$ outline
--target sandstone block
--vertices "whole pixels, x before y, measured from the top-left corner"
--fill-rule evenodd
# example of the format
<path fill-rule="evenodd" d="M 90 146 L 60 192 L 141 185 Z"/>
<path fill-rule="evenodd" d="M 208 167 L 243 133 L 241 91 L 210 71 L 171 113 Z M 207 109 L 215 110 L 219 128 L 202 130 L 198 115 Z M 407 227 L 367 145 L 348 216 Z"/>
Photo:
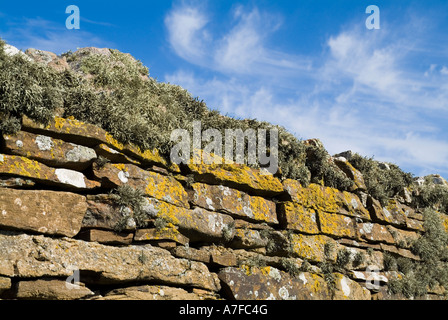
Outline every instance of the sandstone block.
<path fill-rule="evenodd" d="M 292 202 L 283 202 L 278 205 L 278 213 L 279 219 L 283 228 L 287 229 L 296 230 L 305 233 L 311 234 L 315 234 L 319 233 L 319 229 L 317 223 L 317 215 L 313 208 L 307 208 L 299 204 Z"/>
<path fill-rule="evenodd" d="M 63 280 L 49 279 L 37 279 L 39 280 L 21 281 L 18 282 L 15 289 L 15 295 L 17 299 L 44 300 L 76 300 L 89 297 L 95 294 L 83 284 L 79 283 L 73 284 Z"/>
<path fill-rule="evenodd" d="M 81 195 L 66 192 L 62 192 L 31 190 L 16 190 L 4 188 L 0 188 L 0 226 L 4 228 L 24 230 L 53 235 L 60 235 L 73 237 L 80 231 L 83 219 L 87 209 L 86 198 Z"/>
<path fill-rule="evenodd" d="M 128 185 L 134 188 L 138 188 L 145 192 L 146 195 L 185 208 L 189 208 L 188 199 L 188 194 L 180 183 L 174 178 L 150 171 L 144 170 L 132 164 L 107 164 L 101 168 L 94 164 L 94 175 L 102 181 L 102 185 L 108 187 L 115 187 L 123 185 Z"/>
<path fill-rule="evenodd" d="M 52 168 L 33 160 L 24 157 L 5 155 L 0 154 L 0 174 L 7 176 L 12 176 L 26 179 L 30 179 L 34 181 L 42 184 L 75 190 L 86 190 L 100 187 L 100 182 L 89 180 L 80 172 L 67 169 L 57 168 Z"/>
<path fill-rule="evenodd" d="M 296 203 L 319 212 L 323 211 L 331 213 L 337 213 L 361 218 L 365 220 L 370 220 L 369 212 L 364 207 L 359 197 L 354 194 L 347 192 L 342 192 L 336 189 L 328 187 L 324 187 L 316 184 L 311 184 L 306 188 L 302 187 L 299 182 L 295 180 L 288 179 L 283 181 L 283 185 L 291 200 Z"/>
<path fill-rule="evenodd" d="M 251 168 L 245 165 L 235 164 L 227 164 L 223 162 L 220 164 L 207 164 L 203 161 L 202 163 L 198 164 L 191 163 L 187 165 L 188 169 L 195 175 L 195 180 L 201 182 L 205 183 L 225 185 L 239 190 L 248 192 L 255 195 L 266 196 L 274 196 L 283 192 L 283 187 L 279 180 L 267 171 L 258 169 Z M 205 153 L 201 152 L 202 156 L 209 157 Z"/>
<path fill-rule="evenodd" d="M 47 135 L 55 137 L 56 136 L 66 141 L 71 142 L 93 148 L 94 147 L 100 144 L 105 144 L 114 149 L 140 161 L 147 164 L 157 164 L 165 167 L 168 165 L 165 159 L 161 156 L 157 150 L 147 150 L 143 151 L 137 146 L 130 144 L 123 144 L 114 139 L 111 134 L 100 128 L 94 125 L 86 123 L 73 119 L 68 119 L 57 117 L 51 120 L 47 126 L 37 123 L 25 116 L 22 118 L 22 124 L 23 130 L 34 133 Z"/>
<path fill-rule="evenodd" d="M 337 249 L 338 245 L 336 241 L 329 237 L 322 235 L 314 235 L 292 234 L 290 239 L 291 251 L 292 255 L 300 258 L 309 260 L 309 261 L 318 263 L 324 261 L 328 259 L 332 261 L 336 260 Z M 326 250 L 326 246 L 334 248 L 329 252 L 330 256 L 327 256 Z"/>
<path fill-rule="evenodd" d="M 359 234 L 357 228 L 356 221 L 354 218 L 346 216 L 333 213 L 319 212 L 318 215 L 320 224 L 320 228 L 323 234 L 339 237 L 344 237 L 354 239 L 359 239 Z"/>
<path fill-rule="evenodd" d="M 80 271 L 80 282 L 99 284 L 112 284 L 149 281 L 178 286 L 194 287 L 212 291 L 219 291 L 220 287 L 216 274 L 211 273 L 203 263 L 175 258 L 166 250 L 148 245 L 117 247 L 67 238 L 59 239 L 53 239 L 46 237 L 0 232 L 0 275 L 19 278 L 66 277 L 72 276 L 75 269 Z"/>
<path fill-rule="evenodd" d="M 258 196 L 251 196 L 243 192 L 220 185 L 210 185 L 199 183 L 192 184 L 193 192 L 190 198 L 193 204 L 212 211 L 219 211 L 249 219 L 255 221 L 265 222 L 274 224 L 278 223 L 276 211 L 275 203 Z"/>
<path fill-rule="evenodd" d="M 330 299 L 330 295 L 324 279 L 317 275 L 309 273 L 301 273 L 298 278 L 293 278 L 288 274 L 273 267 L 268 267 L 260 268 L 243 266 L 239 268 L 230 267 L 223 269 L 219 272 L 219 277 L 223 283 L 223 287 L 230 299 L 243 300 L 319 300 Z"/>
<path fill-rule="evenodd" d="M 93 229 L 89 229 L 80 232 L 79 238 L 86 241 L 95 242 L 112 245 L 126 245 L 132 243 L 134 234 L 133 233 L 121 232 L 119 233 L 106 230 Z"/>
<path fill-rule="evenodd" d="M 164 227 L 166 228 L 158 229 L 155 228 L 151 229 L 138 229 L 135 234 L 134 241 L 164 240 L 173 241 L 185 246 L 189 244 L 189 239 L 183 235 L 174 227 Z"/>
<path fill-rule="evenodd" d="M 175 206 L 165 202 L 156 199 L 148 198 L 144 209 L 151 218 L 161 218 L 170 223 L 178 227 L 181 232 L 193 241 L 198 240 L 222 240 L 226 237 L 228 241 L 232 239 L 234 234 L 233 225 L 233 218 L 227 215 L 206 210 L 198 207 L 192 210 Z"/>
<path fill-rule="evenodd" d="M 157 285 L 143 285 L 141 286 L 137 286 L 114 289 L 108 292 L 102 297 L 97 298 L 94 300 L 131 300 L 135 301 L 140 300 L 148 301 L 155 300 L 167 300 L 171 301 L 176 300 L 215 300 L 219 298 L 217 294 L 213 292 L 197 289 L 193 289 L 193 292 L 189 292 L 181 288 Z"/>
<path fill-rule="evenodd" d="M 64 168 L 82 171 L 91 165 L 93 160 L 97 158 L 96 152 L 92 149 L 87 147 L 66 142 L 62 140 L 52 138 L 48 136 L 34 134 L 22 131 L 14 135 L 4 135 L 5 144 L 5 148 L 9 153 L 37 161 L 51 167 Z"/>

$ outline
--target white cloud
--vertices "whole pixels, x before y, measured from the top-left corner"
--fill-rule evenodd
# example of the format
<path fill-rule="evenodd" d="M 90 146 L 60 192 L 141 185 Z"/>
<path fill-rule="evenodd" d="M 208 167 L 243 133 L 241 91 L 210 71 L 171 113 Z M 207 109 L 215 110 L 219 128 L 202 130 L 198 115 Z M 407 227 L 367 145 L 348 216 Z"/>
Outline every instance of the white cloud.
<path fill-rule="evenodd" d="M 202 61 L 204 53 L 204 43 L 203 43 L 207 36 L 204 28 L 208 22 L 208 20 L 204 14 L 197 8 L 189 7 L 180 7 L 172 10 L 165 19 L 165 25 L 168 30 L 169 41 L 176 54 L 188 61 L 195 64 L 202 64 Z"/>
<path fill-rule="evenodd" d="M 328 37 L 326 46 L 312 58 L 295 53 L 277 51 L 269 47 L 266 39 L 273 34 L 263 28 L 262 22 L 266 20 L 262 13 L 255 9 L 246 12 L 242 6 L 233 12 L 233 25 L 219 40 L 213 40 L 213 34 L 209 33 L 209 43 L 204 53 L 207 69 L 214 71 L 212 79 L 193 72 L 179 71 L 165 77 L 168 81 L 180 84 L 206 101 L 209 106 L 238 117 L 255 118 L 284 126 L 300 138 L 320 138 L 330 153 L 352 150 L 379 160 L 390 161 L 414 170 L 414 174 L 438 173 L 447 175 L 448 151 L 445 129 L 448 118 L 448 83 L 446 79 L 448 68 L 435 59 L 441 54 L 425 51 L 425 34 L 413 37 L 401 37 L 400 27 L 403 31 L 410 26 L 404 24 L 392 28 L 366 33 L 365 29 L 351 25 L 339 33 Z M 428 64 L 426 68 L 418 68 L 422 55 L 429 59 L 434 56 L 434 63 Z"/>

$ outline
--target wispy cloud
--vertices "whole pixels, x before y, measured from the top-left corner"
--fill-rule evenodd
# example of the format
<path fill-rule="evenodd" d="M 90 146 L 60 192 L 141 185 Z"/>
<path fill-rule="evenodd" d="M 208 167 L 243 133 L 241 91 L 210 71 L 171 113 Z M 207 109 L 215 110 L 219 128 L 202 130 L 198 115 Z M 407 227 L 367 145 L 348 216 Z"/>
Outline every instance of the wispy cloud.
<path fill-rule="evenodd" d="M 167 26 L 170 44 L 179 56 L 194 65 L 199 65 L 213 71 L 213 78 L 189 71 L 181 70 L 165 76 L 165 80 L 179 84 L 205 99 L 209 106 L 239 117 L 257 118 L 285 126 L 300 138 L 320 138 L 331 153 L 351 150 L 386 161 L 390 161 L 413 170 L 415 174 L 441 173 L 448 177 L 448 145 L 445 126 L 448 121 L 448 63 L 440 50 L 447 51 L 444 47 L 429 52 L 428 47 L 435 48 L 426 33 L 435 29 L 427 27 L 433 22 L 422 18 L 387 26 L 380 31 L 372 32 L 356 24 L 349 24 L 341 31 L 329 36 L 321 51 L 312 57 L 294 53 L 278 51 L 268 46 L 267 38 L 273 35 L 282 19 L 254 8 L 249 9 L 240 6 L 232 12 L 233 24 L 228 30 L 214 34 L 208 26 L 211 20 L 204 10 L 195 12 L 192 6 L 176 7 L 168 16 Z M 200 39 L 196 49 L 190 49 L 194 41 Z M 414 33 L 405 32 L 408 28 L 417 28 Z M 182 31 L 182 20 L 187 29 Z M 271 28 L 264 27 L 266 21 Z M 426 65 L 421 61 L 425 56 Z"/>

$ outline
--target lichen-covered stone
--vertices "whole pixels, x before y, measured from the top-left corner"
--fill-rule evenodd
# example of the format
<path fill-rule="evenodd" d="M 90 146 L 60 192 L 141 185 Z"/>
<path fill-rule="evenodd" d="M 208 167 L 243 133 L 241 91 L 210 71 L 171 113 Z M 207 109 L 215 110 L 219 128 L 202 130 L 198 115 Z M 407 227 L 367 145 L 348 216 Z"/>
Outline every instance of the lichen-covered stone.
<path fill-rule="evenodd" d="M 367 222 L 362 223 L 358 223 L 357 228 L 361 238 L 373 242 L 383 242 L 391 244 L 395 244 L 394 238 L 391 234 L 389 230 L 386 226 L 375 223 Z"/>
<path fill-rule="evenodd" d="M 337 213 L 361 218 L 366 220 L 370 220 L 370 214 L 356 195 L 348 192 L 342 192 L 336 189 L 315 184 L 311 184 L 306 188 L 301 186 L 299 182 L 295 180 L 288 179 L 283 181 L 283 185 L 285 190 L 288 194 L 292 201 L 305 207 L 310 208 L 318 212 L 324 211 L 331 213 Z"/>
<path fill-rule="evenodd" d="M 137 230 L 134 237 L 134 241 L 141 241 L 160 240 L 164 240 L 173 241 L 178 243 L 182 245 L 188 245 L 189 239 L 180 233 L 176 228 L 168 226 L 160 229 L 152 228 L 154 229 L 141 229 Z"/>
<path fill-rule="evenodd" d="M 336 241 L 328 236 L 322 235 L 314 235 L 292 234 L 290 237 L 291 254 L 295 256 L 309 261 L 318 263 L 327 260 L 334 261 L 336 260 L 337 250 L 338 245 Z M 331 250 L 326 250 L 326 246 L 333 249 Z"/>
<path fill-rule="evenodd" d="M 351 191 L 362 190 L 367 190 L 367 189 L 362 173 L 355 168 L 345 159 L 340 157 L 336 157 L 335 159 L 334 157 L 334 162 L 346 175 L 346 176 L 354 182 L 353 186 L 351 190 Z"/>
<path fill-rule="evenodd" d="M 175 206 L 166 202 L 149 198 L 144 208 L 145 212 L 152 218 L 161 218 L 179 228 L 180 231 L 192 240 L 221 240 L 225 239 L 230 240 L 233 238 L 235 230 L 232 228 L 233 222 L 233 218 L 227 215 L 206 210 L 198 207 L 192 210 Z"/>
<path fill-rule="evenodd" d="M 45 165 L 34 160 L 31 160 L 25 157 L 6 155 L 0 155 L 0 174 L 7 176 L 12 176 L 26 179 L 30 179 L 36 182 L 52 186 L 56 186 L 67 189 L 76 190 L 83 190 L 92 189 L 100 187 L 100 182 L 89 180 L 80 172 L 67 169 L 57 168 L 52 168 Z"/>
<path fill-rule="evenodd" d="M 74 270 L 80 270 L 80 283 L 111 284 L 149 281 L 167 284 L 200 288 L 213 291 L 219 291 L 220 287 L 216 274 L 210 273 L 207 267 L 202 263 L 175 258 L 166 250 L 147 245 L 117 247 L 67 238 L 53 239 L 46 237 L 0 232 L 0 275 L 17 278 L 66 277 L 73 276 Z M 95 275 L 93 278 L 88 275 Z"/>
<path fill-rule="evenodd" d="M 35 182 L 31 180 L 27 179 L 19 178 L 10 177 L 12 178 L 5 177 L 1 177 L 0 175 L 0 187 L 13 188 L 31 188 L 35 186 Z"/>
<path fill-rule="evenodd" d="M 369 290 L 346 276 L 339 273 L 335 273 L 335 285 L 336 289 L 334 293 L 333 300 L 371 300 L 371 295 Z"/>
<path fill-rule="evenodd" d="M 22 123 L 23 130 L 35 133 L 59 137 L 61 139 L 71 142 L 90 147 L 94 147 L 100 144 L 105 144 L 112 148 L 146 164 L 157 164 L 166 167 L 168 165 L 165 159 L 161 156 L 157 150 L 147 150 L 143 151 L 137 146 L 130 144 L 123 144 L 114 139 L 111 134 L 100 128 L 94 125 L 86 123 L 70 118 L 68 119 L 56 117 L 50 120 L 47 126 L 37 123 L 25 116 L 23 116 Z"/>
<path fill-rule="evenodd" d="M 276 211 L 275 203 L 258 196 L 251 196 L 243 192 L 221 185 L 209 185 L 200 183 L 196 183 L 192 185 L 193 192 L 190 198 L 193 204 L 213 211 L 219 211 L 235 215 L 255 221 L 265 222 L 274 224 L 278 223 Z"/>
<path fill-rule="evenodd" d="M 226 164 L 223 159 L 222 164 L 205 164 L 208 162 L 201 162 L 200 164 L 196 164 L 192 161 L 187 166 L 190 171 L 195 175 L 195 180 L 201 182 L 205 183 L 225 185 L 242 191 L 246 191 L 254 195 L 267 196 L 274 196 L 283 192 L 283 188 L 280 180 L 265 170 L 251 168 L 245 165 L 237 164 Z M 204 152 L 200 152 L 203 156 L 207 156 Z"/>
<path fill-rule="evenodd" d="M 144 170 L 132 164 L 113 164 L 109 163 L 101 167 L 94 164 L 94 175 L 102 181 L 102 185 L 106 187 L 116 187 L 126 185 L 142 190 L 146 195 L 184 208 L 189 208 L 188 195 L 183 186 L 177 180 L 172 177 L 166 176 L 155 172 Z"/>
<path fill-rule="evenodd" d="M 319 233 L 319 229 L 317 223 L 317 215 L 313 208 L 307 208 L 299 204 L 292 202 L 283 202 L 278 205 L 278 213 L 279 219 L 283 228 L 287 229 L 296 230 L 305 233 L 311 234 L 315 234 Z"/>
<path fill-rule="evenodd" d="M 93 160 L 97 158 L 96 152 L 92 149 L 87 147 L 70 143 L 57 139 L 42 135 L 38 135 L 22 131 L 20 131 L 14 135 L 4 135 L 5 145 L 6 152 L 16 155 L 26 157 L 35 160 L 52 167 L 66 168 L 81 171 L 90 166 Z"/>
<path fill-rule="evenodd" d="M 317 300 L 330 299 L 330 293 L 327 285 L 324 279 L 318 275 L 306 272 L 301 273 L 298 277 L 292 277 L 287 273 L 273 267 L 266 267 L 260 268 L 243 266 L 239 268 L 230 267 L 223 269 L 219 272 L 219 277 L 223 284 L 224 291 L 229 299 L 244 300 Z"/>
<path fill-rule="evenodd" d="M 4 188 L 0 188 L 0 226 L 4 228 L 36 232 L 44 234 L 68 236 L 73 237 L 80 231 L 82 222 L 87 209 L 86 199 L 85 196 L 66 192 L 59 192 L 39 190 L 16 190 Z"/>
<path fill-rule="evenodd" d="M 241 248 L 248 249 L 264 247 L 268 245 L 269 240 L 261 235 L 260 231 L 256 230 L 249 229 L 243 228 L 244 229 L 236 228 L 234 237 L 232 241 L 229 245 L 233 248 Z"/>
<path fill-rule="evenodd" d="M 141 164 L 139 161 L 135 160 L 124 154 L 105 144 L 100 144 L 94 148 L 98 156 L 101 156 L 109 160 L 114 163 L 129 163 L 140 166 Z"/>
<path fill-rule="evenodd" d="M 334 213 L 320 212 L 318 214 L 321 232 L 324 234 L 339 237 L 344 237 L 354 239 L 359 239 L 359 234 L 358 232 L 355 218 L 350 217 Z"/>
<path fill-rule="evenodd" d="M 7 277 L 1 277 L 0 275 L 0 294 L 5 291 L 11 288 L 11 279 Z"/>

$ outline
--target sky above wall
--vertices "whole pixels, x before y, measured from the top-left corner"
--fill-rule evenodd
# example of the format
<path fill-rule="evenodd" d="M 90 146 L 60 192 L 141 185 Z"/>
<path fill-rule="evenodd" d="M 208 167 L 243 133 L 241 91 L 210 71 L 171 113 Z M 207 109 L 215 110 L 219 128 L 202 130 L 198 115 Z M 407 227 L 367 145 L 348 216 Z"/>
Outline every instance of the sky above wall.
<path fill-rule="evenodd" d="M 151 76 L 161 81 L 180 85 L 205 102 L 210 108 L 238 118 L 254 118 L 283 126 L 301 139 L 320 138 L 331 155 L 348 149 L 377 160 L 392 162 L 417 176 L 436 173 L 448 178 L 448 1 L 361 0 L 327 1 L 306 0 L 250 1 L 209 0 L 193 1 L 74 1 L 48 0 L 44 1 L 1 1 L 0 6 L 0 37 L 20 49 L 34 48 L 60 53 L 86 46 L 107 47 L 130 53 L 149 68 Z M 68 5 L 77 5 L 80 11 L 80 29 L 67 29 L 66 21 L 70 14 L 65 12 Z M 379 7 L 380 29 L 366 29 L 366 20 L 371 15 L 365 11 L 370 4 Z"/>

